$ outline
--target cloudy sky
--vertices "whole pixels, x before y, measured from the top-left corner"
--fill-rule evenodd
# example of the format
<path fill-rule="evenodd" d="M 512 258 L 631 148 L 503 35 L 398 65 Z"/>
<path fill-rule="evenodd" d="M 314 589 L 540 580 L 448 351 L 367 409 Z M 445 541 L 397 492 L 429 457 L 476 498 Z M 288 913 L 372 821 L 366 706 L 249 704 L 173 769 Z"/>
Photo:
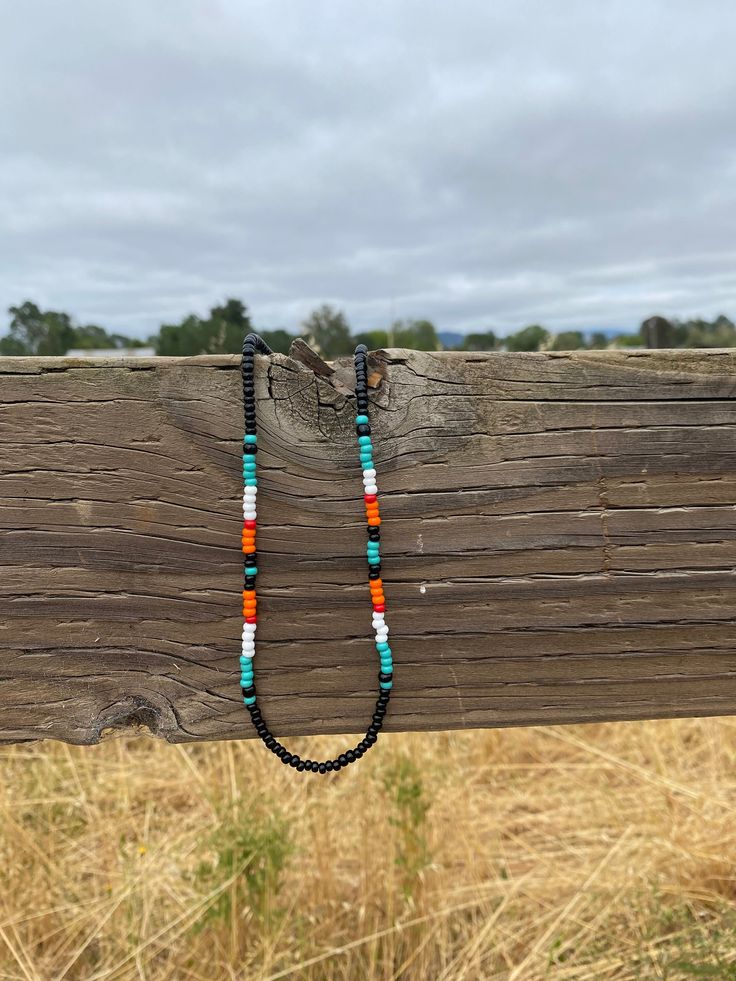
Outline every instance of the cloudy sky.
<path fill-rule="evenodd" d="M 371 0 L 201 0 L 31 0 L 0 5 L 0 303 L 3 308 L 26 299 L 138 336 L 234 294 L 247 301 L 257 327 L 293 327 L 323 300 L 341 305 L 355 328 L 383 326 L 393 317 L 431 317 L 441 329 L 510 331 L 535 320 L 551 327 L 634 327 L 650 313 L 736 316 L 736 6 L 727 2 L 524 2 L 520 0 Z"/>

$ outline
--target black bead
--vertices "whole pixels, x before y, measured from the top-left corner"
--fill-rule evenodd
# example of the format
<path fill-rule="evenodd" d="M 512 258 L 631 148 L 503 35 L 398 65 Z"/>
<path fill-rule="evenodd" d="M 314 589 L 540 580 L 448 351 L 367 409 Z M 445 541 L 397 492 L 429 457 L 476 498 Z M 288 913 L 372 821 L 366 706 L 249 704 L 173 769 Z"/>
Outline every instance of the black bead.
<path fill-rule="evenodd" d="M 291 753 L 285 750 L 282 756 L 280 757 L 283 764 L 287 765 L 291 763 L 292 758 L 293 758 Z"/>
<path fill-rule="evenodd" d="M 359 743 L 351 752 L 353 753 L 355 760 L 361 759 L 364 754 L 362 749 Z"/>
<path fill-rule="evenodd" d="M 321 774 L 327 773 L 326 764 L 323 762 L 318 764 L 318 772 Z"/>
<path fill-rule="evenodd" d="M 315 773 L 321 772 L 319 770 L 320 764 L 316 761 L 312 761 L 311 767 L 311 771 Z"/>
<path fill-rule="evenodd" d="M 253 455 L 257 453 L 257 445 L 248 443 L 244 447 L 244 454 L 249 455 Z"/>
<path fill-rule="evenodd" d="M 301 760 L 300 760 L 296 767 L 297 771 L 299 772 L 303 772 L 306 768 L 306 766 L 305 761 Z"/>
<path fill-rule="evenodd" d="M 245 565 L 254 566 L 256 565 L 256 558 L 257 554 L 256 552 L 245 555 Z"/>
<path fill-rule="evenodd" d="M 343 753 L 338 756 L 337 759 L 341 766 L 346 766 L 348 763 L 347 754 Z"/>
<path fill-rule="evenodd" d="M 302 762 L 300 758 L 297 754 L 293 754 L 289 765 L 293 768 L 297 768 L 300 762 Z"/>
<path fill-rule="evenodd" d="M 273 735 L 269 735 L 269 737 L 265 740 L 265 744 L 269 749 L 273 751 L 277 745 L 277 741 Z"/>
<path fill-rule="evenodd" d="M 279 743 L 277 743 L 276 747 L 273 751 L 279 758 L 283 758 L 288 752 L 284 746 Z"/>
<path fill-rule="evenodd" d="M 370 744 L 365 737 L 358 745 L 357 749 L 358 747 L 364 753 L 369 749 L 371 744 Z"/>
<path fill-rule="evenodd" d="M 375 712 L 372 717 L 372 723 L 379 728 L 383 721 L 383 716 L 380 712 Z"/>
<path fill-rule="evenodd" d="M 250 686 L 246 688 L 242 687 L 241 686 L 241 690 L 244 698 L 247 697 L 251 697 L 256 694 L 254 686 Z"/>
<path fill-rule="evenodd" d="M 351 763 L 355 761 L 356 757 L 355 751 L 351 749 L 344 754 L 348 763 Z"/>
<path fill-rule="evenodd" d="M 309 759 L 303 761 L 304 765 L 304 769 L 307 771 L 311 771 L 312 767 L 312 761 Z"/>
<path fill-rule="evenodd" d="M 369 424 L 361 423 L 356 426 L 356 432 L 358 436 L 363 435 L 370 435 L 371 431 L 371 428 Z"/>
<path fill-rule="evenodd" d="M 333 768 L 333 772 L 335 772 L 339 771 L 342 767 L 339 761 L 340 760 L 335 759 L 337 760 L 332 761 Z"/>
<path fill-rule="evenodd" d="M 331 772 L 334 768 L 334 763 L 331 759 L 325 762 L 326 772 Z"/>
<path fill-rule="evenodd" d="M 379 672 L 379 681 L 383 682 L 387 682 L 392 680 L 393 676 L 392 672 L 387 673 L 383 672 Z"/>
<path fill-rule="evenodd" d="M 371 723 L 368 727 L 366 734 L 366 739 L 370 735 L 378 736 L 378 729 L 374 723 Z"/>
<path fill-rule="evenodd" d="M 255 587 L 255 577 L 245 577 L 244 584 L 246 590 L 253 590 Z"/>
<path fill-rule="evenodd" d="M 360 414 L 367 414 L 369 406 L 367 398 L 363 398 L 359 397 L 357 400 L 357 407 Z"/>
<path fill-rule="evenodd" d="M 369 747 L 373 746 L 377 740 L 377 733 L 370 731 L 370 727 L 366 735 L 364 741 Z"/>
<path fill-rule="evenodd" d="M 355 351 L 356 356 L 367 354 L 367 349 L 368 351 L 366 344 L 361 343 L 356 346 Z"/>
<path fill-rule="evenodd" d="M 369 580 L 375 580 L 380 578 L 380 570 L 375 570 L 371 567 L 369 571 Z M 245 588 L 250 588 L 249 586 Z"/>
<path fill-rule="evenodd" d="M 378 526 L 374 526 L 368 525 L 367 530 L 368 536 L 370 540 L 380 540 L 380 529 Z"/>

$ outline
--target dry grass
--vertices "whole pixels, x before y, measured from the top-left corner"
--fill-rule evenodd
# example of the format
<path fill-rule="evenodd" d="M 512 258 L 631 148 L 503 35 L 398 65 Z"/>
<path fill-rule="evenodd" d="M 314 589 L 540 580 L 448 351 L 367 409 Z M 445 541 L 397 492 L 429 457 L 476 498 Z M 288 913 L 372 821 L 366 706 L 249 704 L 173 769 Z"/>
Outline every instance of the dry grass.
<path fill-rule="evenodd" d="M 0 770 L 2 829 L 0 875 L 0 978 L 35 979 L 310 979 L 563 979 L 736 978 L 736 724 L 728 718 L 649 723 L 383 737 L 376 751 L 344 775 L 306 778 L 282 767 L 257 745 L 229 743 L 174 747 L 147 740 L 117 740 L 86 750 L 51 744 L 4 748 Z M 335 739 L 294 740 L 299 751 L 335 753 Z"/>

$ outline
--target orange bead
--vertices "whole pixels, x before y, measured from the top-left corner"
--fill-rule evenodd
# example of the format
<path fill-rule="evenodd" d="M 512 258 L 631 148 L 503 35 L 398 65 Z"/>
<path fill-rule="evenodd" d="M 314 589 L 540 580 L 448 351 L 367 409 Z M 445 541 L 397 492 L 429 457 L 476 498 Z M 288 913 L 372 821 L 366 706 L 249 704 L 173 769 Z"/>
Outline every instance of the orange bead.
<path fill-rule="evenodd" d="M 369 584 L 372 591 L 382 588 L 382 578 L 376 578 L 378 579 L 369 580 Z"/>
<path fill-rule="evenodd" d="M 247 599 L 251 599 L 255 600 L 256 594 L 256 590 L 243 590 L 242 592 L 243 598 Z"/>
<path fill-rule="evenodd" d="M 256 550 L 254 544 L 248 544 L 244 543 L 242 549 L 245 554 L 253 554 Z"/>
<path fill-rule="evenodd" d="M 381 524 L 381 520 L 380 517 L 374 517 L 372 516 L 368 518 L 368 524 L 372 526 L 377 526 Z"/>

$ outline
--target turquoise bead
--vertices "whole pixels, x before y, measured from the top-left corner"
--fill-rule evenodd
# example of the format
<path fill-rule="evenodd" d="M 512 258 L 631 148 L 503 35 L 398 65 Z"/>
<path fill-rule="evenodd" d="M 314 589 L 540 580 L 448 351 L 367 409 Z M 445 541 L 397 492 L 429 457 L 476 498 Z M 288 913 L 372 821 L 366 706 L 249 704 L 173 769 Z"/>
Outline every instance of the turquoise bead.
<path fill-rule="evenodd" d="M 255 444 L 257 441 L 257 436 L 254 434 L 246 434 L 244 438 L 245 443 Z"/>
<path fill-rule="evenodd" d="M 376 648 L 379 652 L 384 653 L 391 654 L 391 650 L 388 643 L 379 641 L 376 644 Z"/>
<path fill-rule="evenodd" d="M 372 459 L 372 455 L 371 451 L 362 451 L 360 454 L 360 461 L 366 464 L 371 463 Z"/>
<path fill-rule="evenodd" d="M 381 667 L 384 673 L 391 673 L 392 669 L 393 662 L 391 657 L 386 657 L 385 655 L 381 655 L 380 662 Z"/>
<path fill-rule="evenodd" d="M 246 476 L 244 480 L 245 486 L 257 486 L 257 477 L 248 475 L 250 476 Z"/>
<path fill-rule="evenodd" d="M 358 437 L 358 442 L 360 446 L 371 446 L 371 440 L 370 436 L 366 435 L 362 435 Z"/>
<path fill-rule="evenodd" d="M 244 704 L 247 706 L 252 705 L 256 703 L 256 696 L 252 696 L 248 697 L 244 697 Z M 385 683 L 381 683 L 383 687 Z"/>
<path fill-rule="evenodd" d="M 362 470 L 374 469 L 374 466 L 372 458 L 364 462 L 361 456 Z"/>
<path fill-rule="evenodd" d="M 356 424 L 369 424 L 369 417 L 364 414 L 360 414 L 356 416 Z"/>
<path fill-rule="evenodd" d="M 379 682 L 381 689 L 387 690 L 391 689 L 393 685 L 393 681 L 383 681 Z M 247 699 L 246 702 L 247 705 Z"/>
<path fill-rule="evenodd" d="M 257 567 L 253 566 L 245 566 L 244 571 L 246 576 L 256 576 L 258 571 Z"/>

